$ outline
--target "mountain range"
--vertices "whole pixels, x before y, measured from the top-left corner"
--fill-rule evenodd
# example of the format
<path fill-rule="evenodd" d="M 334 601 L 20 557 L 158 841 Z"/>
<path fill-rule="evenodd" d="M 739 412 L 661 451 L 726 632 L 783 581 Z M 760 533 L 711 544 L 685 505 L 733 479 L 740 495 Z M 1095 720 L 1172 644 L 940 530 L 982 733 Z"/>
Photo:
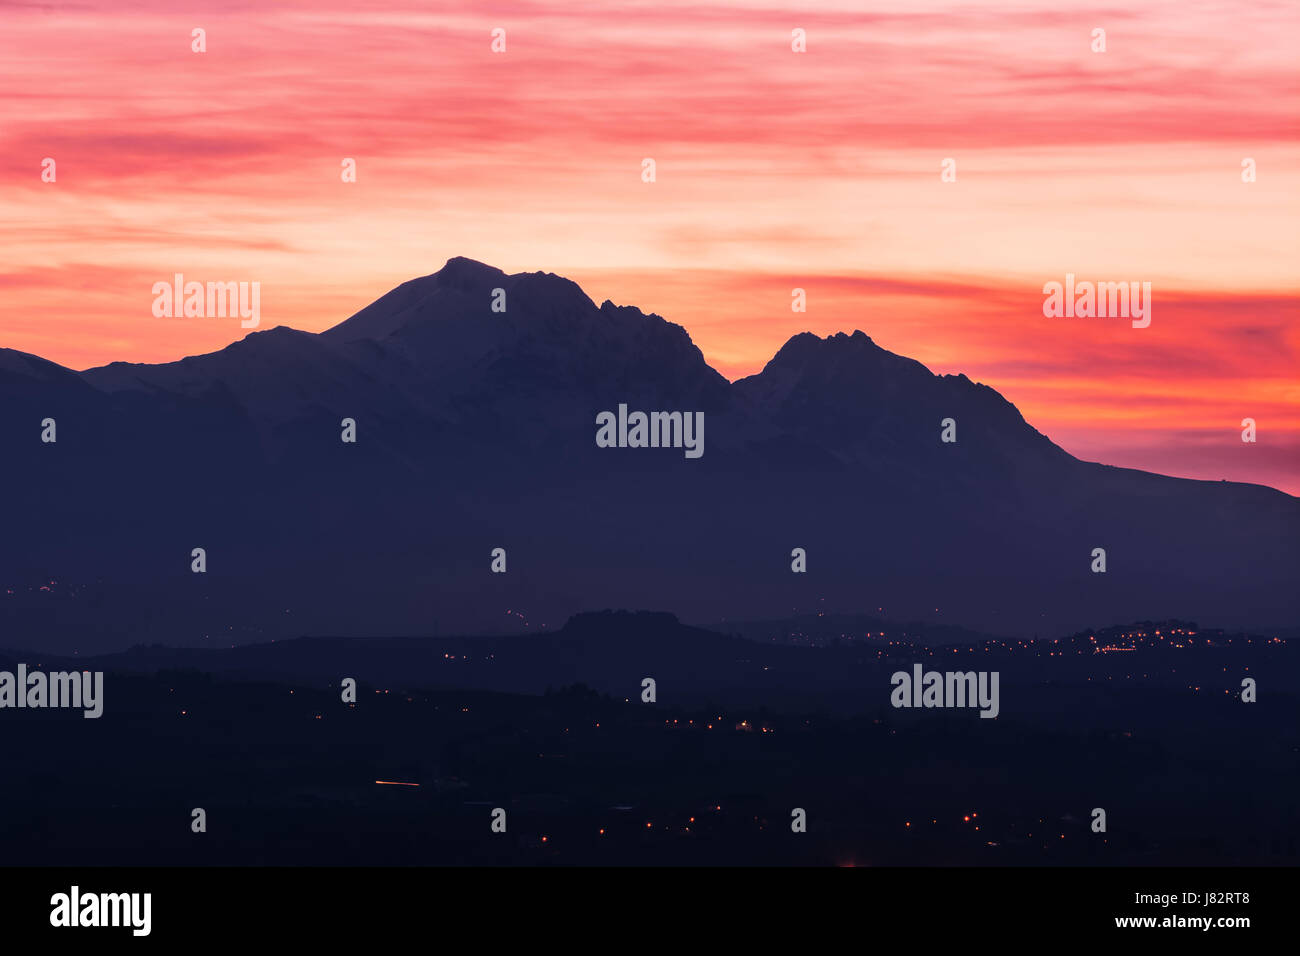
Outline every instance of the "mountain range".
<path fill-rule="evenodd" d="M 1018 635 L 1065 632 L 1126 620 L 1183 617 L 1210 626 L 1265 628 L 1299 621 L 1300 499 L 1260 485 L 1180 479 L 1078 460 L 1036 430 L 994 389 L 884 350 L 863 333 L 793 336 L 759 373 L 731 383 L 711 367 L 682 327 L 634 308 L 594 302 L 568 279 L 545 273 L 511 274 L 457 257 L 437 272 L 404 284 L 319 335 L 283 327 L 255 332 L 219 351 L 154 366 L 119 362 L 79 372 L 14 350 L 0 350 L 0 430 L 5 535 L 0 551 L 0 645 L 90 654 L 156 640 L 171 645 L 220 646 L 304 634 L 423 634 L 538 629 L 578 612 L 612 607 L 660 609 L 702 624 L 834 609 Z M 622 404 L 631 410 L 704 412 L 704 455 L 687 459 L 678 448 L 597 448 L 596 416 Z M 807 573 L 791 572 L 793 548 L 806 550 Z M 494 548 L 506 549 L 507 572 L 490 571 Z M 941 420 L 955 420 L 957 442 L 941 442 Z M 206 573 L 191 572 L 192 549 L 206 551 Z M 340 440 L 344 417 L 356 421 L 356 443 Z M 1092 572 L 1094 548 L 1106 549 L 1106 573 Z M 57 422 L 57 442 L 40 440 L 47 418 Z"/>

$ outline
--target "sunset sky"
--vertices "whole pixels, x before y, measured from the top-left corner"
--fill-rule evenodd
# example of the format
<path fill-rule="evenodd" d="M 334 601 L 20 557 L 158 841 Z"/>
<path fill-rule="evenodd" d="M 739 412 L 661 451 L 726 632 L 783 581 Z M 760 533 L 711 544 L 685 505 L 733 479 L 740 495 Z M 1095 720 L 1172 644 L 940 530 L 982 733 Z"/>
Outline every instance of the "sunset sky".
<path fill-rule="evenodd" d="M 184 2 L 0 3 L 0 344 L 80 369 L 117 360 L 158 362 L 219 348 L 247 334 L 237 319 L 153 317 L 151 285 L 180 271 L 189 279 L 260 281 L 263 329 L 282 324 L 318 332 L 337 323 L 396 285 L 462 254 L 513 272 L 546 270 L 576 279 L 594 299 L 638 306 L 684 326 L 712 365 L 731 379 L 757 371 L 792 333 L 864 330 L 881 346 L 996 387 L 1037 427 L 1078 457 L 1178 475 L 1262 482 L 1300 495 L 1300 70 L 1300 4 L 1282 3 L 865 2 L 619 3 Z M 1125 318 L 1044 318 L 1042 286 L 1070 274 L 1093 281 L 1150 281 L 1154 294 L 1152 326 L 1135 330 Z M 1242 418 L 1258 421 L 1258 444 L 1240 441 Z M 791 288 L 807 290 L 807 313 L 791 313 Z M 791 51 L 792 29 L 807 30 L 807 53 Z M 341 182 L 341 162 L 356 159 L 357 183 Z M 56 160 L 57 182 L 41 182 L 43 158 Z M 491 30 L 506 30 L 506 52 L 491 52 Z M 941 182 L 941 161 L 955 159 L 957 181 Z M 193 29 L 206 30 L 206 53 L 191 52 Z M 656 161 L 656 182 L 641 181 L 644 157 Z M 1256 161 L 1257 182 L 1241 181 L 1245 157 Z M 1106 30 L 1106 52 L 1091 51 L 1094 28 Z"/>

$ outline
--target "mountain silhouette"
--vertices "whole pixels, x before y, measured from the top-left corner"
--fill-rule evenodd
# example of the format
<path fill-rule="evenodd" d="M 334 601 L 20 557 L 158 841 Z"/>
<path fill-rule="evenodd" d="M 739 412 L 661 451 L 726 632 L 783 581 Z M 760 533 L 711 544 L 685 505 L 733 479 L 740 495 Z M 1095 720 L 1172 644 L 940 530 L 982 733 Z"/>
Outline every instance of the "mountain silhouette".
<path fill-rule="evenodd" d="M 824 607 L 1015 634 L 1075 630 L 1122 620 L 1180 617 L 1212 626 L 1261 627 L 1296 623 L 1300 501 L 1271 487 L 1173 478 L 1077 460 L 1036 430 L 995 390 L 884 350 L 863 333 L 792 336 L 760 373 L 730 383 L 710 366 L 683 328 L 634 308 L 594 303 L 574 282 L 546 273 L 511 274 L 458 257 L 433 274 L 406 283 L 319 335 L 282 327 L 256 332 L 217 352 L 151 366 L 119 362 L 78 373 L 21 352 L 0 349 L 0 418 L 7 534 L 0 558 L 0 608 L 9 646 L 98 653 L 142 642 L 220 646 L 306 633 L 413 634 L 541 626 L 596 607 L 656 607 L 689 621 L 773 617 Z M 704 412 L 704 455 L 689 460 L 680 448 L 603 448 L 596 445 L 596 416 L 624 404 L 629 411 Z M 490 573 L 490 551 L 507 549 L 507 573 Z M 807 573 L 791 573 L 793 548 L 807 550 Z M 190 572 L 192 549 L 206 549 L 207 572 Z M 1091 572 L 1093 548 L 1106 549 L 1107 573 Z M 57 442 L 41 442 L 41 421 L 57 420 Z M 356 443 L 339 440 L 344 417 L 356 420 Z M 941 420 L 954 419 L 957 442 L 940 442 Z"/>

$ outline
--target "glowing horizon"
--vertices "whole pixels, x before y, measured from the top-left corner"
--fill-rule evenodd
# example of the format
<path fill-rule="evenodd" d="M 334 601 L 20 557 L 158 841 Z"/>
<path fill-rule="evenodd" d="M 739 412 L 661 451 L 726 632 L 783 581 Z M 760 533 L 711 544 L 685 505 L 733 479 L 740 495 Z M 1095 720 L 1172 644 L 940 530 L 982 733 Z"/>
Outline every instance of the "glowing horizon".
<path fill-rule="evenodd" d="M 114 361 L 157 362 L 217 350 L 249 334 L 236 320 L 154 318 L 151 285 L 178 272 L 199 280 L 261 282 L 262 325 L 323 331 L 394 287 L 461 254 L 512 272 L 548 271 L 572 278 L 597 302 L 609 298 L 684 325 L 711 365 L 731 379 L 758 371 L 792 334 L 862 330 L 883 347 L 995 387 L 1037 428 L 1080 458 L 1188 477 L 1258 481 L 1300 495 L 1300 326 L 1300 126 L 1293 52 L 1300 38 L 1300 10 L 1289 4 L 1154 3 L 1138 10 L 921 0 L 891 12 L 826 1 L 813 10 L 769 0 L 728 3 L 502 3 L 486 13 L 400 1 L 360 13 L 329 0 L 260 6 L 143 2 L 127 18 L 108 5 L 59 8 L 0 2 L 1 344 L 80 370 Z M 1156 302 L 1151 328 L 1134 330 L 1122 318 L 1044 319 L 1042 286 L 1069 273 L 1099 281 L 1151 281 Z M 1258 421 L 1258 444 L 1240 442 L 1241 419 Z M 808 312 L 790 312 L 791 288 L 807 290 Z M 793 28 L 807 30 L 807 53 L 790 51 Z M 44 157 L 57 160 L 57 182 L 40 181 Z M 356 159 L 357 182 L 341 182 L 340 162 Z M 190 52 L 193 28 L 206 30 L 206 53 Z M 642 158 L 656 159 L 656 182 L 641 182 Z M 941 182 L 940 162 L 956 159 L 957 181 Z M 1106 53 L 1089 49 L 1095 27 L 1107 32 Z M 491 52 L 494 27 L 506 29 L 506 52 Z M 1243 158 L 1257 163 L 1258 181 L 1242 182 Z"/>

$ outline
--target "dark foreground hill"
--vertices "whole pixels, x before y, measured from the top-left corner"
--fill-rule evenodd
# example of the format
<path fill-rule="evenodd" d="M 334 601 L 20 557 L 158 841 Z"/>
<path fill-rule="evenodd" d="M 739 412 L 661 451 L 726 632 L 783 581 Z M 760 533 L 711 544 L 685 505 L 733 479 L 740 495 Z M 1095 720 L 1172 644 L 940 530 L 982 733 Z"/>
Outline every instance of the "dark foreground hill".
<path fill-rule="evenodd" d="M 896 649 L 897 659 L 875 657 L 882 648 L 771 646 L 682 626 L 669 615 L 587 614 L 555 633 L 503 638 L 307 639 L 221 650 L 140 648 L 98 659 L 42 660 L 45 668 L 105 668 L 103 716 L 90 721 L 68 710 L 3 710 L 8 783 L 0 792 L 9 863 L 45 865 L 511 864 L 1206 865 L 1291 865 L 1297 863 L 1297 657 L 1288 642 L 1206 633 L 1182 622 L 1153 623 L 1030 642 Z M 917 660 L 943 670 L 987 668 L 1001 672 L 1001 712 L 984 720 L 973 710 L 901 710 L 888 705 L 889 671 Z M 343 702 L 338 684 L 345 673 L 361 680 L 356 703 Z M 642 702 L 639 682 L 648 669 L 658 680 L 656 703 Z M 1258 675 L 1258 703 L 1239 700 L 1240 678 Z M 509 814 L 506 834 L 489 830 L 494 807 Z M 807 833 L 790 831 L 792 809 L 807 812 Z M 191 831 L 193 808 L 206 811 L 206 833 Z M 1105 834 L 1091 829 L 1098 806 L 1108 813 Z M 34 658 L 0 653 L 0 670 Z M 563 673 L 583 678 L 539 689 Z"/>

